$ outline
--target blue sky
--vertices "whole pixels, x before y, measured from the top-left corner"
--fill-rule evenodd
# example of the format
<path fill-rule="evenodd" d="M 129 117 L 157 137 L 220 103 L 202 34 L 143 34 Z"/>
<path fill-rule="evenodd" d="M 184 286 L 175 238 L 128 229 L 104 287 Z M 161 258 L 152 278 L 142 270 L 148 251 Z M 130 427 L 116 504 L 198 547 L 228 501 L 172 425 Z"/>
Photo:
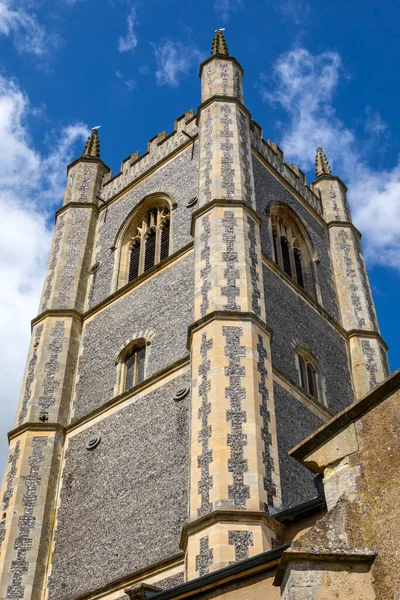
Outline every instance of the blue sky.
<path fill-rule="evenodd" d="M 389 344 L 391 369 L 400 368 L 398 309 L 400 297 L 400 113 L 398 108 L 400 48 L 397 38 L 400 27 L 400 4 L 394 1 L 338 0 L 334 3 L 309 0 L 208 0 L 203 2 L 168 0 L 0 0 L 0 276 L 3 282 L 0 291 L 1 408 L 0 465 L 6 449 L 5 431 L 11 429 L 29 342 L 29 321 L 36 313 L 52 232 L 54 210 L 60 205 L 65 183 L 65 165 L 80 154 L 90 126 L 100 125 L 102 159 L 117 173 L 122 159 L 139 149 L 144 154 L 147 140 L 163 130 L 172 131 L 174 119 L 200 103 L 198 64 L 209 54 L 214 28 L 225 26 L 229 49 L 245 69 L 245 103 L 263 129 L 264 137 L 281 145 L 287 160 L 300 166 L 312 182 L 315 146 L 322 144 L 334 171 L 347 184 L 355 223 L 364 234 L 364 247 L 383 336 Z"/>

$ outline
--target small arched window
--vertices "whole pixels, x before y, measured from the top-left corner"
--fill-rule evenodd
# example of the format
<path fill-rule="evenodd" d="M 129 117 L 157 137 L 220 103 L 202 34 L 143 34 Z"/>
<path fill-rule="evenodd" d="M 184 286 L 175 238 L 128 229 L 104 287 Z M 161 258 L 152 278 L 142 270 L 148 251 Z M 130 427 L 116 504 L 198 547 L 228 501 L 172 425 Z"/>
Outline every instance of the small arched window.
<path fill-rule="evenodd" d="M 279 205 L 273 207 L 271 214 L 272 240 L 273 248 L 273 257 L 274 261 L 286 274 L 291 279 L 295 282 L 312 296 L 315 297 L 315 289 L 311 246 L 309 242 L 302 233 L 301 228 L 296 218 L 290 211 Z"/>
<path fill-rule="evenodd" d="M 164 259 L 168 257 L 170 250 L 170 206 L 167 200 L 161 199 L 152 199 L 152 208 L 140 210 L 124 230 L 119 243 L 119 259 L 118 282 L 117 287 L 121 287 L 127 283 L 135 280 L 138 276 L 147 271 Z"/>
<path fill-rule="evenodd" d="M 299 382 L 301 387 L 312 397 L 319 402 L 323 402 L 324 393 L 321 373 L 317 361 L 305 352 L 299 352 L 297 355 L 298 368 L 299 374 Z"/>
<path fill-rule="evenodd" d="M 145 358 L 145 346 L 140 346 L 133 349 L 127 356 L 125 360 L 124 392 L 132 388 L 136 385 L 142 382 L 144 378 Z"/>
<path fill-rule="evenodd" d="M 115 390 L 115 394 L 117 395 L 130 390 L 143 381 L 145 377 L 146 359 L 146 350 L 148 342 L 142 338 L 132 342 L 120 352 L 116 360 L 117 370 L 117 381 Z"/>

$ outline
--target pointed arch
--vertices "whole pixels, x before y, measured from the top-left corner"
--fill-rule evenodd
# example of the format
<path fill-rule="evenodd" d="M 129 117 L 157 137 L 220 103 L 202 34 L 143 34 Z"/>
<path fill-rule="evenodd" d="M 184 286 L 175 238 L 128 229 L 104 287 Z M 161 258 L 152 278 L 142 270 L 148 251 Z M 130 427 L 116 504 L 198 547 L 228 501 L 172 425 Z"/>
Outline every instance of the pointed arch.
<path fill-rule="evenodd" d="M 115 251 L 115 262 L 113 282 L 113 290 L 118 289 L 135 279 L 169 256 L 171 249 L 171 213 L 175 205 L 169 196 L 163 193 L 155 193 L 143 198 L 133 210 L 120 228 L 114 245 Z"/>
<path fill-rule="evenodd" d="M 318 359 L 307 349 L 302 347 L 296 349 L 296 365 L 298 370 L 300 387 L 310 396 L 315 400 L 324 405 L 326 405 L 325 383 Z"/>
<path fill-rule="evenodd" d="M 276 203 L 271 206 L 269 213 L 273 255 L 273 260 L 288 277 L 302 288 L 311 296 L 316 300 L 317 297 L 315 269 L 314 264 L 316 260 L 314 249 L 307 231 L 301 221 L 291 208 L 280 203 Z"/>

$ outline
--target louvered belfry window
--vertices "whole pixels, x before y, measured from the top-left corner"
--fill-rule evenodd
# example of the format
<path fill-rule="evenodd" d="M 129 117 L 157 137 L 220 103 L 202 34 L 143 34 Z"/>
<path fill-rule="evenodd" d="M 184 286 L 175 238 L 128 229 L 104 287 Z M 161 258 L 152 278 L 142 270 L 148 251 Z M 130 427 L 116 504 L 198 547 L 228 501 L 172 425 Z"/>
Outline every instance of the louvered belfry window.
<path fill-rule="evenodd" d="M 289 277 L 310 294 L 315 297 L 313 270 L 311 262 L 311 255 L 298 226 L 295 221 L 285 209 L 278 207 L 276 213 L 271 212 L 273 254 L 273 258 L 275 262 L 286 274 Z"/>
<path fill-rule="evenodd" d="M 132 238 L 129 250 L 128 282 L 132 281 L 161 261 L 168 257 L 170 248 L 170 211 L 168 207 L 164 205 L 156 207 L 147 212 L 137 225 Z"/>
<path fill-rule="evenodd" d="M 141 382 L 144 378 L 145 356 L 145 346 L 141 346 L 132 350 L 132 351 L 127 357 L 125 361 L 125 392 Z"/>

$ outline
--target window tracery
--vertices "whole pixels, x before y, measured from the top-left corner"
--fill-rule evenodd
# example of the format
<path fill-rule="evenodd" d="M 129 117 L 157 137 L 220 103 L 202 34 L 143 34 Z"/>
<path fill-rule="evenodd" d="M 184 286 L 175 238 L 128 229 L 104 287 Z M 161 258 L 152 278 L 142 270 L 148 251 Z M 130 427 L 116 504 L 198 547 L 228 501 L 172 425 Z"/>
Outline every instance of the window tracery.
<path fill-rule="evenodd" d="M 272 241 L 274 262 L 281 268 L 284 273 L 312 296 L 315 297 L 315 288 L 312 259 L 312 255 L 310 247 L 301 231 L 300 227 L 291 213 L 280 205 L 272 208 L 271 215 Z"/>

